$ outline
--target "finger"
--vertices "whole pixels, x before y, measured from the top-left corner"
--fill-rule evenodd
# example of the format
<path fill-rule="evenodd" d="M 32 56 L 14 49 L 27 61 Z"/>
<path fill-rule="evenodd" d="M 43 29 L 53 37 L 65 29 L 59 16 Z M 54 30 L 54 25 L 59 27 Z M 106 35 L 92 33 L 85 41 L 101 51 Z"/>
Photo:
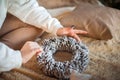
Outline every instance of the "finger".
<path fill-rule="evenodd" d="M 35 42 L 30 45 L 31 49 L 38 48 L 40 48 L 42 50 L 38 43 Z"/>
<path fill-rule="evenodd" d="M 37 42 L 31 42 L 30 46 L 39 46 Z"/>
<path fill-rule="evenodd" d="M 79 34 L 88 34 L 88 32 L 83 30 L 74 30 L 74 33 Z"/>
<path fill-rule="evenodd" d="M 33 49 L 29 54 L 29 58 L 30 58 L 38 53 L 40 53 L 40 49 L 36 48 L 37 49 Z"/>
<path fill-rule="evenodd" d="M 34 54 L 37 54 L 43 51 L 40 50 L 40 48 L 36 48 L 32 50 L 33 55 Z"/>
<path fill-rule="evenodd" d="M 78 41 L 80 42 L 81 41 L 78 35 L 74 34 L 73 37 L 74 38 Z"/>
<path fill-rule="evenodd" d="M 40 50 L 36 51 L 36 56 L 41 55 L 43 51 L 43 48 L 42 50 L 38 51 Z"/>
<path fill-rule="evenodd" d="M 32 53 L 38 55 L 43 52 L 43 48 L 39 46 L 39 44 L 35 42 L 31 45 Z"/>

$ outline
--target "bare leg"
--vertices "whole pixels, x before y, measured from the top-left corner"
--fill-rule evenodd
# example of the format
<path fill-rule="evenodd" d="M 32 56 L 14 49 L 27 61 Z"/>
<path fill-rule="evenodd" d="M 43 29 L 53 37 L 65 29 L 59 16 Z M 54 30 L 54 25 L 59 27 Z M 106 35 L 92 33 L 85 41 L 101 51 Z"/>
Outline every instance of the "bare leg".
<path fill-rule="evenodd" d="M 26 24 L 22 22 L 18 19 L 15 17 L 11 15 L 8 15 L 3 26 L 2 25 L 2 29 L 0 31 L 0 41 L 4 43 L 10 47 L 14 49 L 20 49 L 26 41 L 32 41 L 43 32 L 42 30 L 30 25 Z"/>

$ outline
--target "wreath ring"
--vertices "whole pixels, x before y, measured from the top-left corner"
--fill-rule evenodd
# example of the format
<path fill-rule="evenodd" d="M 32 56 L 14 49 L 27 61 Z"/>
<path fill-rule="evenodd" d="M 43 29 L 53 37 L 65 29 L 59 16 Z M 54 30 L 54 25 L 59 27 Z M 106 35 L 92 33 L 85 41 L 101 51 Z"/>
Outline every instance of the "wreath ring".
<path fill-rule="evenodd" d="M 70 37 L 62 36 L 64 37 L 54 37 L 47 39 L 44 40 L 44 42 L 43 40 L 41 44 L 43 48 L 43 52 L 39 55 L 37 56 L 37 60 L 39 64 L 41 69 L 46 75 L 53 76 L 60 79 L 67 79 L 69 78 L 71 73 L 73 70 L 77 71 L 81 73 L 86 67 L 88 63 L 89 59 L 88 61 L 88 52 L 89 52 L 87 47 L 81 42 L 79 42 L 74 39 Z M 71 60 L 69 61 L 59 62 L 61 61 L 55 61 L 54 57 L 53 56 L 54 53 L 55 55 L 56 51 L 65 51 L 69 52 L 73 55 Z"/>

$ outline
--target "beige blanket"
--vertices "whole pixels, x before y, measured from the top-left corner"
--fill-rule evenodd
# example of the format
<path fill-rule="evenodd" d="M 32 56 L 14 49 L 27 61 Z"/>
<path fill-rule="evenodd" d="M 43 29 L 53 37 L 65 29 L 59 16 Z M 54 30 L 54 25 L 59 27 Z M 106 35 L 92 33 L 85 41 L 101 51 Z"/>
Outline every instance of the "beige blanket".
<path fill-rule="evenodd" d="M 120 80 L 120 42 L 117 40 L 120 40 L 120 39 L 118 39 L 116 40 L 113 36 L 113 38 L 107 41 L 102 40 L 98 40 L 86 37 L 84 37 L 80 36 L 80 37 L 82 40 L 88 47 L 90 51 L 89 56 L 90 60 L 89 64 L 87 68 L 84 72 L 85 73 L 92 75 L 92 79 L 90 80 Z M 36 57 L 35 55 L 29 62 L 24 65 L 19 69 L 15 69 L 11 71 L 2 73 L 0 75 L 0 80 L 57 80 L 56 78 L 47 76 L 42 73 L 39 67 L 41 67 L 37 64 Z M 71 56 L 67 54 L 58 54 L 54 56 L 60 60 L 62 60 L 71 58 Z M 49 34 L 45 34 L 40 38 L 43 39 L 47 37 L 49 37 Z M 120 28 L 118 30 L 120 33 Z M 117 32 L 113 32 L 116 34 L 117 34 Z"/>
<path fill-rule="evenodd" d="M 118 43 L 114 42 L 114 39 L 108 41 L 98 40 L 93 39 L 85 37 L 81 37 L 82 41 L 87 45 L 90 51 L 89 55 L 90 59 L 89 65 L 88 66 L 84 73 L 86 73 L 92 75 L 92 79 L 90 80 L 119 80 L 120 78 L 120 53 L 119 55 L 120 49 L 120 43 Z M 3 79 L 8 80 L 56 80 L 58 79 L 47 76 L 44 75 L 39 68 L 39 65 L 37 64 L 36 57 L 33 57 L 29 62 L 19 69 L 14 70 L 7 72 L 2 73 L 1 76 Z M 56 58 L 60 58 L 62 60 L 66 59 L 67 56 L 67 60 L 68 59 L 72 57 L 67 54 L 62 55 L 64 54 L 60 54 L 56 55 Z"/>

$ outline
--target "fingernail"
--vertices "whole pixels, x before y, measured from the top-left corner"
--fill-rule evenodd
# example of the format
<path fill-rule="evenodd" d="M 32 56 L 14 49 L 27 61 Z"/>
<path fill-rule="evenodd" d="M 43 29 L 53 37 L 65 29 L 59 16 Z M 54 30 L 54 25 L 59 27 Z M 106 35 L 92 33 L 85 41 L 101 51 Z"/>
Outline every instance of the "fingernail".
<path fill-rule="evenodd" d="M 74 24 L 73 26 L 72 24 L 71 28 L 75 28 Z"/>
<path fill-rule="evenodd" d="M 37 56 L 39 56 L 43 53 L 41 52 L 36 53 Z"/>

